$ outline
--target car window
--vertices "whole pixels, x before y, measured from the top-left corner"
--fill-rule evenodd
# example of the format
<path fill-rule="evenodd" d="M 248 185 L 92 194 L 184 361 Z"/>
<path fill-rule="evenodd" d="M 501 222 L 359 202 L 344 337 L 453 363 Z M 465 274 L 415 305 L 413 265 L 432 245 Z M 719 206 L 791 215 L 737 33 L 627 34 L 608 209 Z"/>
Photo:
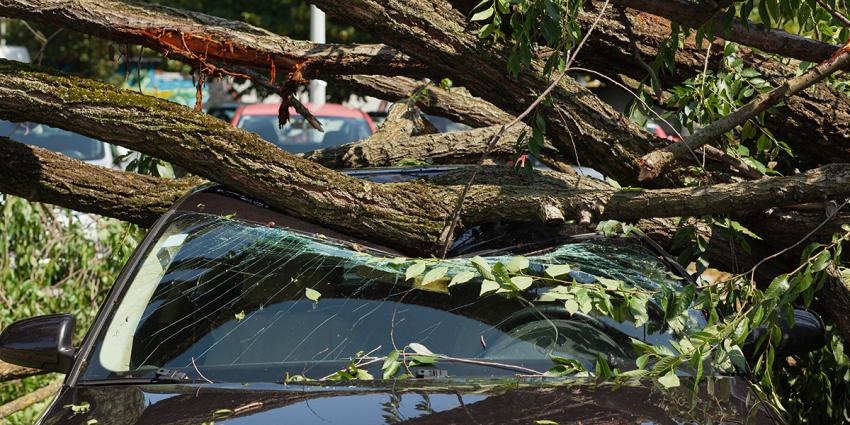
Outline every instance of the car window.
<path fill-rule="evenodd" d="M 75 133 L 40 124 L 28 123 L 12 123 L 4 120 L 0 125 L 0 134 L 18 142 L 40 147 L 84 161 L 97 160 L 105 157 L 104 142 Z"/>
<path fill-rule="evenodd" d="M 356 251 L 322 237 L 203 213 L 177 212 L 149 250 L 98 341 L 82 379 L 106 379 L 140 375 L 161 368 L 203 372 L 204 376 L 221 381 L 280 381 L 285 374 L 321 377 L 342 367 L 359 352 L 386 354 L 395 348 L 418 342 L 435 353 L 459 358 L 480 359 L 546 369 L 552 355 L 575 359 L 591 370 L 599 355 L 621 370 L 633 369 L 635 356 L 631 349 L 630 337 L 665 345 L 671 337 L 651 324 L 640 327 L 599 318 L 571 316 L 561 308 L 495 295 L 479 296 L 480 282 L 456 286 L 449 291 L 444 281 L 441 285 L 421 287 L 404 279 L 405 261 Z M 534 264 L 564 261 L 574 266 L 576 279 L 590 279 L 595 274 L 645 288 L 679 287 L 678 281 L 656 257 L 632 241 L 600 239 L 565 245 L 528 259 Z M 449 268 L 469 268 L 469 259 L 445 260 Z M 489 376 L 494 370 L 477 369 L 463 373 Z M 308 300 L 308 289 L 320 295 Z"/>
<path fill-rule="evenodd" d="M 316 131 L 301 115 L 292 115 L 288 123 L 281 128 L 278 124 L 278 117 L 274 115 L 241 115 L 237 127 L 256 133 L 264 139 L 291 153 L 303 153 L 318 149 L 341 145 L 368 138 L 372 133 L 371 129 L 366 120 L 361 118 L 354 118 L 330 116 L 317 116 L 325 132 Z"/>

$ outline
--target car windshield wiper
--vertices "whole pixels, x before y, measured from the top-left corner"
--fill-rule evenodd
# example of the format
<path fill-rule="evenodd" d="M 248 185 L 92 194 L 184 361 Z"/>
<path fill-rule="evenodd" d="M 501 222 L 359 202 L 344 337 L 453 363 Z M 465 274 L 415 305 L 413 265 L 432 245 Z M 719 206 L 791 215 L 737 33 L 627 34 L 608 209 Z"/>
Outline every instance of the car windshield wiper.
<path fill-rule="evenodd" d="M 205 383 L 213 383 L 217 382 L 206 379 L 198 379 L 189 377 L 186 373 L 176 370 L 160 368 L 155 371 L 153 376 L 130 377 L 106 379 L 80 381 L 80 385 L 129 385 L 152 384 L 182 384 Z"/>

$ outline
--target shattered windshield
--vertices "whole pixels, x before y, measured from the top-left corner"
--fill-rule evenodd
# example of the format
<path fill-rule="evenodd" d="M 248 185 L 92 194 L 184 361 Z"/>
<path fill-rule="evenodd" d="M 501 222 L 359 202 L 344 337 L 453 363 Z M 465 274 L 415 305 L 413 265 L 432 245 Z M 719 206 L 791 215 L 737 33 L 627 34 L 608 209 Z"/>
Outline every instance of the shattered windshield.
<path fill-rule="evenodd" d="M 357 357 L 379 359 L 362 363 L 381 370 L 380 358 L 395 350 L 435 354 L 415 364 L 426 368 L 447 370 L 448 376 L 487 376 L 548 369 L 554 357 L 571 359 L 590 371 L 599 357 L 621 370 L 635 369 L 631 338 L 662 345 L 672 337 L 652 316 L 641 324 L 593 316 L 577 303 L 576 311 L 545 298 L 558 299 L 557 288 L 529 287 L 523 295 L 506 296 L 499 291 L 485 292 L 488 281 L 476 276 L 459 285 L 450 276 L 468 275 L 475 269 L 468 258 L 433 261 L 441 277 L 429 272 L 410 277 L 413 270 L 424 262 L 351 247 L 325 237 L 205 213 L 181 212 L 175 213 L 143 258 L 129 286 L 98 339 L 82 380 L 96 380 L 143 376 L 161 367 L 221 382 L 280 381 L 295 375 L 319 379 L 332 375 Z M 555 265 L 570 264 L 569 278 L 575 283 L 617 279 L 627 287 L 649 288 L 679 287 L 678 278 L 648 250 L 631 238 L 596 238 L 568 244 L 527 256 L 529 273 Z M 507 261 L 510 257 L 487 257 L 484 262 Z"/>

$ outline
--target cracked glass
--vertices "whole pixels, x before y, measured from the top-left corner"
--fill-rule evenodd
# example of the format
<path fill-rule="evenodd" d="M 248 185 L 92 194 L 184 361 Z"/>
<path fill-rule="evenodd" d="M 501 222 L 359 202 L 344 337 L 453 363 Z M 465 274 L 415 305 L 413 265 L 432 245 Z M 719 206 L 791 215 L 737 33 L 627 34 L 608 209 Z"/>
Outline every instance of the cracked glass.
<path fill-rule="evenodd" d="M 672 337 L 656 321 L 640 326 L 601 317 L 567 315 L 563 308 L 499 295 L 479 296 L 480 280 L 448 288 L 445 279 L 423 286 L 416 280 L 405 280 L 405 270 L 416 261 L 360 246 L 356 248 L 327 237 L 221 215 L 182 211 L 174 213 L 143 257 L 129 285 L 98 338 L 81 379 L 85 381 L 148 376 L 159 368 L 181 371 L 194 378 L 224 382 L 280 382 L 289 374 L 321 379 L 344 367 L 359 352 L 380 356 L 417 342 L 434 353 L 464 359 L 482 360 L 545 371 L 552 365 L 551 356 L 575 359 L 590 371 L 599 355 L 621 371 L 635 368 L 630 338 L 663 345 Z M 561 245 L 545 251 L 526 254 L 532 269 L 549 264 L 571 264 L 576 281 L 601 276 L 644 288 L 679 287 L 679 279 L 653 253 L 631 238 L 596 238 Z M 475 363 L 440 363 L 434 367 L 447 370 L 449 376 L 487 377 L 517 372 Z M 467 257 L 439 261 L 451 274 L 473 270 Z M 507 261 L 510 255 L 485 257 L 488 262 Z M 374 364 L 379 377 L 381 364 Z"/>

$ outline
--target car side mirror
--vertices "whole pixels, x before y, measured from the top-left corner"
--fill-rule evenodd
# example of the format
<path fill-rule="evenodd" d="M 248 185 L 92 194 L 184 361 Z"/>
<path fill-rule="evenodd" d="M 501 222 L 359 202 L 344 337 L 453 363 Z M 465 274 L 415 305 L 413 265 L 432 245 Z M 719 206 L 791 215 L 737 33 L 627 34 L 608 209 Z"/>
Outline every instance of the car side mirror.
<path fill-rule="evenodd" d="M 74 315 L 63 314 L 41 316 L 23 320 L 11 324 L 0 333 L 0 360 L 16 365 L 55 372 L 66 373 L 71 369 L 75 352 L 72 342 L 76 323 Z"/>
<path fill-rule="evenodd" d="M 790 326 L 783 320 L 779 323 L 782 331 L 782 337 L 780 343 L 775 349 L 775 354 L 777 358 L 803 354 L 820 349 L 826 344 L 827 338 L 824 323 L 818 315 L 806 310 L 794 309 L 794 325 Z M 756 345 L 760 337 L 766 330 L 764 326 L 760 326 L 753 331 L 742 348 L 744 353 L 748 360 L 755 360 L 765 347 L 759 347 L 756 352 Z"/>

